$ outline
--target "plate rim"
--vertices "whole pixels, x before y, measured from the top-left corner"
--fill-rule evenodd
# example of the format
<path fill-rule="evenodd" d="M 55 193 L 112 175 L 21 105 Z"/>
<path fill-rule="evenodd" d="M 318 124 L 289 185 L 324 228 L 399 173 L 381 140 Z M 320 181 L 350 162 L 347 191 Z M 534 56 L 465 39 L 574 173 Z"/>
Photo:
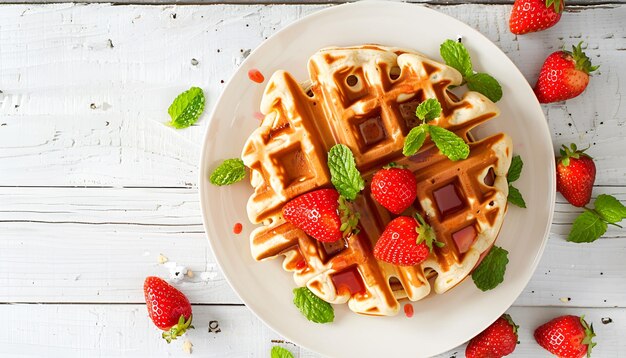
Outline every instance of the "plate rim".
<path fill-rule="evenodd" d="M 228 80 L 224 88 L 218 97 L 207 120 L 201 151 L 198 176 L 199 194 L 203 225 L 206 237 L 212 252 L 221 272 L 231 288 L 248 309 L 265 325 L 285 338 L 306 349 L 324 355 L 320 350 L 307 344 L 303 344 L 300 340 L 292 336 L 291 332 L 286 332 L 278 328 L 263 317 L 253 308 L 256 304 L 244 298 L 237 287 L 232 283 L 236 280 L 224 269 L 223 259 L 216 254 L 215 246 L 207 228 L 210 224 L 208 214 L 207 202 L 204 198 L 208 189 L 208 181 L 207 174 L 209 169 L 206 155 L 210 140 L 208 140 L 211 125 L 214 120 L 220 103 L 233 85 L 233 80 L 241 70 L 245 69 L 248 62 L 259 49 L 268 42 L 295 27 L 303 21 L 310 21 L 336 11 L 341 11 L 347 8 L 355 8 L 375 6 L 395 6 L 399 8 L 410 7 L 419 7 L 425 11 L 435 13 L 468 28 L 489 43 L 493 44 L 499 52 L 504 52 L 481 32 L 473 28 L 464 22 L 454 17 L 433 9 L 423 4 L 380 0 L 365 0 L 331 6 L 317 11 L 295 20 L 282 28 L 261 42 L 235 70 Z M 527 274 L 524 278 L 525 283 L 518 291 L 513 301 L 491 321 L 491 323 L 510 308 L 531 280 L 544 253 L 550 234 L 556 201 L 556 168 L 554 162 L 550 167 L 549 210 L 543 237 L 540 246 Z M 534 97 L 534 107 L 542 113 L 543 121 L 541 121 L 542 128 L 548 135 L 549 144 L 553 147 L 552 136 L 545 115 L 538 100 Z M 435 355 L 443 353 L 464 343 L 464 341 L 454 343 L 449 345 Z M 515 63 L 503 53 L 519 76 L 525 78 Z M 528 90 L 533 91 L 528 81 L 523 81 Z"/>

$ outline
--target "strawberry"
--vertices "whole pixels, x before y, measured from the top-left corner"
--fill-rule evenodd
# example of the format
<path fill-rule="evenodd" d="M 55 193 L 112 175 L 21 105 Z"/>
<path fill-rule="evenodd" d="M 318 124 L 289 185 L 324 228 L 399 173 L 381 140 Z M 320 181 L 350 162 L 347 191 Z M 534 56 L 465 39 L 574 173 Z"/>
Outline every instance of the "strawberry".
<path fill-rule="evenodd" d="M 425 260 L 433 249 L 433 244 L 439 247 L 443 246 L 443 243 L 436 241 L 436 237 L 432 228 L 426 224 L 423 218 L 418 213 L 414 218 L 403 216 L 397 217 L 389 223 L 375 245 L 374 252 L 374 256 L 379 260 L 389 263 L 402 266 L 410 266 L 418 264 Z"/>
<path fill-rule="evenodd" d="M 563 50 L 555 52 L 548 56 L 541 68 L 537 82 L 534 88 L 535 93 L 540 103 L 548 103 L 566 100 L 578 96 L 584 91 L 588 84 L 589 80 L 589 74 L 599 68 L 599 66 L 592 66 L 591 61 L 583 51 L 581 47 L 582 41 L 576 46 L 572 46 L 572 52 Z"/>
<path fill-rule="evenodd" d="M 544 30 L 553 26 L 560 20 L 562 11 L 564 7 L 564 0 L 515 0 L 509 21 L 510 31 L 514 34 L 520 35 L 530 32 L 534 32 Z"/>
<path fill-rule="evenodd" d="M 585 150 L 577 150 L 576 144 L 571 144 L 569 149 L 564 145 L 560 152 L 562 156 L 557 158 L 556 179 L 557 189 L 565 198 L 569 202 L 573 205 L 579 207 L 583 207 L 590 201 L 596 174 L 596 167 L 591 157 L 583 152 Z"/>
<path fill-rule="evenodd" d="M 321 242 L 333 242 L 342 238 L 341 226 L 341 222 L 338 211 L 338 205 L 339 193 L 333 189 L 320 189 L 299 196 L 291 200 L 283 207 L 282 212 L 285 219 L 297 227 L 301 229 L 310 236 Z"/>
<path fill-rule="evenodd" d="M 384 207 L 394 214 L 400 214 L 410 206 L 416 198 L 417 192 L 417 183 L 414 175 L 410 170 L 392 166 L 383 168 L 375 173 L 372 179 L 371 188 L 372 197 Z"/>
<path fill-rule="evenodd" d="M 187 329 L 192 328 L 192 310 L 189 302 L 185 295 L 162 279 L 152 276 L 146 278 L 144 285 L 144 293 L 149 315 L 153 322 L 159 329 L 163 330 L 162 337 L 169 343 L 185 333 Z"/>
<path fill-rule="evenodd" d="M 583 316 L 580 317 L 571 315 L 567 315 L 558 317 L 542 325 L 535 330 L 534 335 L 535 339 L 539 345 L 553 354 L 561 358 L 580 358 L 585 356 L 590 357 L 591 350 L 597 344 L 591 341 L 595 335 L 592 325 L 588 325 Z"/>
<path fill-rule="evenodd" d="M 513 321 L 509 314 L 504 314 L 487 328 L 475 337 L 471 339 L 466 348 L 465 355 L 468 358 L 499 358 L 510 354 L 515 350 L 518 339 L 517 331 L 519 327 Z"/>

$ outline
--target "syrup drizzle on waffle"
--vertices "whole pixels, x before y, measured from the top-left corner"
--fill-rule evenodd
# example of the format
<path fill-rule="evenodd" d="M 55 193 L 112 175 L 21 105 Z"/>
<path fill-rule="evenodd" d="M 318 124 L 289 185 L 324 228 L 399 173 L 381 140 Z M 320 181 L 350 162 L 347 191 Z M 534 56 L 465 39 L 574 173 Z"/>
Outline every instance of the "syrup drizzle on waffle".
<path fill-rule="evenodd" d="M 366 45 L 354 47 L 322 49 L 309 60 L 310 82 L 302 86 L 288 73 L 279 70 L 271 77 L 262 99 L 261 110 L 265 115 L 261 125 L 249 138 L 242 153 L 243 162 L 251 169 L 251 183 L 254 189 L 247 206 L 250 221 L 264 224 L 251 233 L 251 251 L 254 259 L 261 260 L 284 255 L 283 268 L 293 273 L 297 285 L 306 285 L 318 296 L 331 303 L 348 303 L 349 308 L 358 313 L 374 315 L 395 315 L 400 309 L 399 299 L 420 300 L 431 292 L 442 293 L 455 286 L 467 276 L 496 239 L 505 213 L 508 191 L 506 176 L 511 161 L 512 145 L 510 138 L 501 133 L 473 142 L 469 130 L 499 115 L 496 105 L 479 93 L 468 91 L 460 99 L 449 91 L 450 86 L 460 86 L 462 78 L 456 70 L 408 50 Z M 328 150 L 337 142 L 349 146 L 366 183 L 366 189 L 355 199 L 355 207 L 361 214 L 360 233 L 334 243 L 319 243 L 282 218 L 281 207 L 291 199 L 312 190 L 332 186 L 326 162 Z M 418 266 L 402 267 L 380 262 L 372 256 L 373 245 L 393 216 L 370 197 L 369 184 L 374 172 L 392 161 L 404 165 L 416 175 L 418 186 L 416 203 L 406 214 L 417 211 L 423 214 L 445 246 L 434 250 L 428 259 Z M 425 98 L 437 98 L 442 106 L 442 117 L 429 123 L 451 130 L 470 144 L 470 156 L 465 160 L 456 162 L 448 161 L 428 139 L 416 156 L 407 158 L 402 155 L 404 140 L 410 129 L 416 125 L 415 109 Z"/>

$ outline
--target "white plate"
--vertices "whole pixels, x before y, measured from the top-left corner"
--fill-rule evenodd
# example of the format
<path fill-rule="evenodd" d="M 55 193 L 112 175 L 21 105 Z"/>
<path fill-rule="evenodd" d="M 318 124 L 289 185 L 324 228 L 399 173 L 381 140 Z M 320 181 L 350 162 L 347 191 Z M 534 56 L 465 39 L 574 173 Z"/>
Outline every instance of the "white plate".
<path fill-rule="evenodd" d="M 359 2 L 326 9 L 304 18 L 281 30 L 258 47 L 246 60 L 228 83 L 211 116 L 205 139 L 201 164 L 200 189 L 205 228 L 217 260 L 230 284 L 249 308 L 272 329 L 299 345 L 322 354 L 335 357 L 431 356 L 456 347 L 483 330 L 511 305 L 528 282 L 536 267 L 545 246 L 553 212 L 555 192 L 553 148 L 549 131 L 542 111 L 529 85 L 514 64 L 492 43 L 477 31 L 453 18 L 422 6 L 403 3 L 375 2 Z M 439 45 L 447 38 L 456 39 L 460 34 L 471 54 L 475 69 L 490 73 L 502 84 L 504 95 L 498 105 L 502 112 L 501 116 L 482 126 L 477 133 L 479 138 L 486 134 L 504 131 L 513 138 L 515 154 L 521 155 L 525 164 L 521 178 L 515 184 L 523 193 L 528 209 L 510 206 L 497 243 L 509 251 L 509 262 L 504 283 L 488 293 L 479 291 L 470 278 L 447 293 L 413 303 L 415 314 L 410 320 L 401 313 L 394 317 L 368 317 L 353 313 L 344 305 L 335 305 L 335 323 L 322 325 L 308 322 L 292 304 L 292 289 L 296 286 L 290 273 L 282 271 L 280 259 L 258 263 L 251 258 L 248 237 L 254 226 L 248 223 L 245 206 L 252 189 L 247 180 L 228 187 L 213 187 L 208 180 L 209 174 L 223 159 L 239 157 L 245 140 L 259 123 L 253 115 L 258 109 L 265 84 L 252 83 L 247 76 L 248 69 L 257 68 L 268 78 L 274 70 L 285 69 L 305 81 L 307 59 L 320 48 L 333 45 L 353 45 L 372 43 L 415 49 L 439 61 Z M 245 224 L 243 233 L 234 236 L 232 229 L 236 221 Z"/>

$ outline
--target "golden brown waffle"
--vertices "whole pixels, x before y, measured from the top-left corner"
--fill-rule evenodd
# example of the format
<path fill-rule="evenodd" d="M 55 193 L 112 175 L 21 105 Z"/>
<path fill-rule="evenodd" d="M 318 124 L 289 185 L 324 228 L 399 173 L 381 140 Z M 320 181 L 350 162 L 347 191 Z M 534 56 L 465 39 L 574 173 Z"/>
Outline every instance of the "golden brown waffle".
<path fill-rule="evenodd" d="M 400 310 L 398 300 L 404 298 L 414 301 L 427 297 L 431 290 L 431 280 L 435 293 L 443 293 L 463 280 L 495 241 L 505 213 L 508 191 L 506 176 L 511 160 L 512 145 L 509 136 L 500 133 L 478 141 L 471 141 L 469 131 L 476 126 L 497 116 L 500 110 L 489 100 L 477 92 L 467 92 L 460 100 L 448 91 L 449 86 L 460 86 L 463 77 L 456 70 L 408 50 L 367 45 L 354 47 L 322 49 L 309 60 L 310 84 L 302 86 L 288 73 L 277 70 L 267 85 L 260 107 L 265 116 L 260 127 L 249 137 L 242 154 L 243 161 L 251 170 L 251 183 L 255 190 L 247 205 L 250 221 L 264 224 L 251 233 L 251 252 L 255 259 L 262 260 L 284 255 L 283 268 L 293 273 L 298 286 L 306 285 L 321 298 L 331 303 L 346 303 L 355 312 L 373 315 L 394 315 Z M 416 174 L 418 185 L 415 206 L 406 212 L 420 211 L 425 216 L 445 246 L 436 249 L 424 263 L 410 267 L 400 267 L 376 260 L 371 253 L 374 245 L 392 216 L 371 198 L 369 186 L 373 173 L 391 161 L 404 165 Z M 285 220 L 281 214 L 282 206 L 292 198 L 315 189 L 331 186 L 326 154 L 335 143 L 343 143 L 353 151 L 358 168 L 366 181 L 366 188 L 354 203 L 361 216 L 360 233 L 331 244 L 318 242 Z M 429 123 L 452 130 L 469 143 L 470 155 L 466 160 L 451 162 L 428 139 L 417 155 L 407 159 L 401 153 L 405 137 L 416 124 L 415 107 L 427 98 L 437 98 L 442 106 L 442 117 Z M 459 248 L 454 242 L 469 237 L 471 245 Z"/>

